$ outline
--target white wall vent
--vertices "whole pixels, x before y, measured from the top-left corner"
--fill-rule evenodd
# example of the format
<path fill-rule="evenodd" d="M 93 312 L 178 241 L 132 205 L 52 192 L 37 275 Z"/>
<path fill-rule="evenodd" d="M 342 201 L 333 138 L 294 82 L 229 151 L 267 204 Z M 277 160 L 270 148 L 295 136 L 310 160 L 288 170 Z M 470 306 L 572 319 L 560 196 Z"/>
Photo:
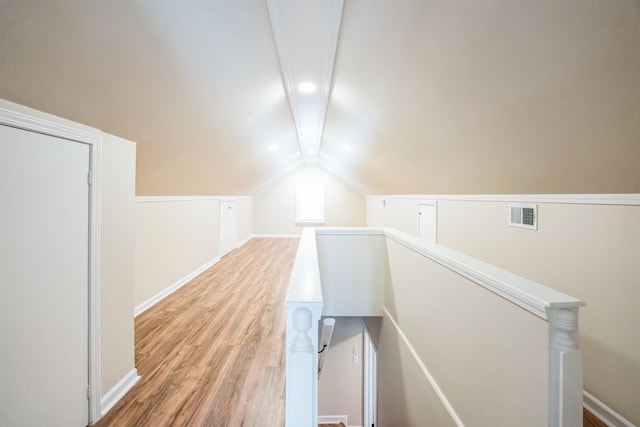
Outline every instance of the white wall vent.
<path fill-rule="evenodd" d="M 537 204 L 509 204 L 509 224 L 512 226 L 530 229 L 537 230 Z"/>

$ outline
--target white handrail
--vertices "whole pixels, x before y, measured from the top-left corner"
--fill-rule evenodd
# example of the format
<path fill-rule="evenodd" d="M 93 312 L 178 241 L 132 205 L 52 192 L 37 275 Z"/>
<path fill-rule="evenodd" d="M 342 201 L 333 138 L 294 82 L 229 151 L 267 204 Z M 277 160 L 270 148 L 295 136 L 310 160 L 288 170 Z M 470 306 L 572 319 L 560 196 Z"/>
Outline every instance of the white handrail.
<path fill-rule="evenodd" d="M 578 310 L 585 302 L 441 246 L 428 243 L 408 234 L 392 229 L 368 228 L 305 228 L 302 234 L 285 304 L 287 309 L 287 359 L 286 426 L 293 427 L 317 425 L 317 403 L 318 325 L 324 304 L 319 269 L 316 235 L 329 236 L 379 236 L 404 246 L 453 271 L 545 320 L 549 326 L 549 364 L 548 425 L 554 427 L 579 425 L 582 415 L 582 355 L 577 345 Z"/>
<path fill-rule="evenodd" d="M 383 230 L 386 237 L 399 243 L 464 276 L 476 283 L 516 304 L 543 319 L 548 320 L 548 309 L 572 308 L 578 308 L 585 305 L 583 301 L 491 265 L 442 246 L 430 243 L 404 232 L 394 229 L 388 228 Z"/>

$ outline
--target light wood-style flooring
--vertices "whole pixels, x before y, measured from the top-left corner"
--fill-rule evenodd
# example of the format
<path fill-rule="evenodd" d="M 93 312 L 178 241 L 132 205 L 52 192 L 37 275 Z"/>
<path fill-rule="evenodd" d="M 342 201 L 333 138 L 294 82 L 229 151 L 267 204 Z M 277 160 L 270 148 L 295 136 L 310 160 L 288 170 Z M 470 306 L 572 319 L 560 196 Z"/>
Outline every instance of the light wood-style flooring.
<path fill-rule="evenodd" d="M 284 425 L 284 398 L 285 376 L 284 361 L 285 313 L 283 303 L 298 244 L 297 238 L 256 238 L 233 252 L 188 284 L 142 314 L 135 319 L 136 365 L 142 380 L 95 426 L 141 427 L 146 426 L 266 426 L 275 427 Z M 600 427 L 606 425 L 585 409 L 584 426 Z"/>
<path fill-rule="evenodd" d="M 607 427 L 607 425 L 602 421 L 586 409 L 583 409 L 583 427 Z"/>
<path fill-rule="evenodd" d="M 255 238 L 230 254 L 201 275 L 135 319 L 135 338 L 136 364 L 141 380 L 96 426 L 100 427 L 113 426 L 284 426 L 285 355 L 284 350 L 285 326 L 284 299 L 298 244 L 297 238 L 281 238 L 275 239 Z"/>

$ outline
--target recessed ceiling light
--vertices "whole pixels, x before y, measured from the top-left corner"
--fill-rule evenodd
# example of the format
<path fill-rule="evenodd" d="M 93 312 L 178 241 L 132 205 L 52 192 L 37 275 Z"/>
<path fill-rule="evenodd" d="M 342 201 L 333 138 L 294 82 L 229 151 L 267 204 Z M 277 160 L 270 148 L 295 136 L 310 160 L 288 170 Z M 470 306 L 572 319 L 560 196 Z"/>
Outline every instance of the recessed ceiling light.
<path fill-rule="evenodd" d="M 308 149 L 307 152 L 309 154 L 314 154 L 315 152 L 315 150 L 313 149 Z"/>
<path fill-rule="evenodd" d="M 347 152 L 351 152 L 351 148 L 350 146 L 346 144 L 342 144 L 342 149 Z"/>
<path fill-rule="evenodd" d="M 270 151 L 274 151 L 278 148 L 278 144 L 273 143 L 275 144 L 271 144 L 268 146 L 268 150 Z"/>
<path fill-rule="evenodd" d="M 312 93 L 316 91 L 317 87 L 313 82 L 303 82 L 298 85 L 298 90 L 303 93 Z"/>

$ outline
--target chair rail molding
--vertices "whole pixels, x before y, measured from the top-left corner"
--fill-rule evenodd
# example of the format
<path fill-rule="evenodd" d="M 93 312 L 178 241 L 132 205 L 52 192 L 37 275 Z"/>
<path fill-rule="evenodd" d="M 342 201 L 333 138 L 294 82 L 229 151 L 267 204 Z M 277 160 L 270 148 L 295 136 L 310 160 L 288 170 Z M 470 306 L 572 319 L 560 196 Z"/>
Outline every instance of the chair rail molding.
<path fill-rule="evenodd" d="M 496 202 L 531 203 L 574 204 L 611 205 L 629 205 L 636 206 L 640 205 L 640 193 L 621 193 L 619 194 L 516 194 L 494 195 L 370 195 L 366 198 L 379 199 L 408 199 L 442 201 L 463 201 Z"/>

